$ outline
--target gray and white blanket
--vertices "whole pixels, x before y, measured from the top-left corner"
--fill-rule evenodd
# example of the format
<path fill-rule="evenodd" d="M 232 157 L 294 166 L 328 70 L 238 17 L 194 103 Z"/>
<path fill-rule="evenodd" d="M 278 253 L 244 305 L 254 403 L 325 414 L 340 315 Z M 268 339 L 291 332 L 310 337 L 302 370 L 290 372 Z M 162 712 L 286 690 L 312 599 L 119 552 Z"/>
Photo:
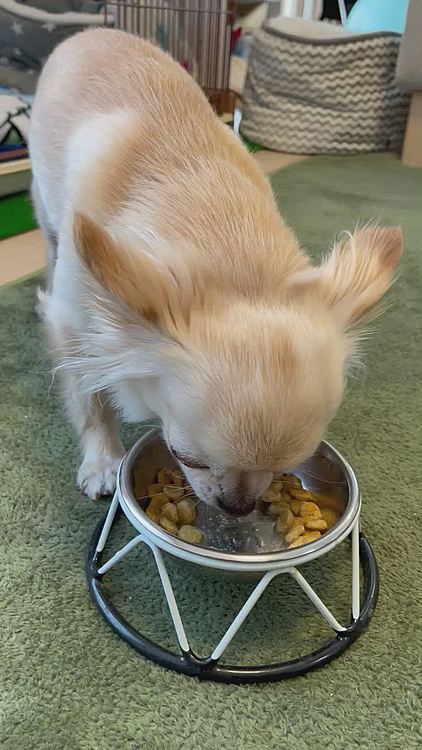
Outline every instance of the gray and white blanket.
<path fill-rule="evenodd" d="M 37 78 L 44 61 L 56 45 L 69 36 L 87 27 L 104 24 L 103 3 L 96 0 L 30 0 L 0 0 L 0 85 L 11 87 L 28 94 L 34 93 Z"/>

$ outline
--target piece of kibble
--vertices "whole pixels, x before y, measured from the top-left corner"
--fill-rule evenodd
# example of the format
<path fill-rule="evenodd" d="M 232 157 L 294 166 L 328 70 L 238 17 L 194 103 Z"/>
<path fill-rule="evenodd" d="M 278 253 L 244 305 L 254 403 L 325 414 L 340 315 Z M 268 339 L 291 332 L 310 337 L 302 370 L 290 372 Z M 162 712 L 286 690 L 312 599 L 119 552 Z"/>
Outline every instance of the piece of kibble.
<path fill-rule="evenodd" d="M 170 485 L 174 484 L 174 479 L 172 470 L 163 468 L 159 471 L 157 476 L 157 480 L 160 484 L 165 485 Z"/>
<path fill-rule="evenodd" d="M 313 496 L 311 492 L 300 487 L 297 487 L 293 486 L 290 490 L 290 495 L 294 498 L 303 501 L 308 500 L 312 500 Z"/>
<path fill-rule="evenodd" d="M 303 523 L 299 524 L 292 525 L 289 530 L 285 536 L 285 541 L 289 545 L 303 534 L 305 530 Z"/>
<path fill-rule="evenodd" d="M 187 499 L 182 499 L 177 504 L 177 508 L 179 516 L 179 522 L 183 525 L 191 525 L 195 520 L 196 516 L 195 505 L 191 500 Z"/>
<path fill-rule="evenodd" d="M 316 519 L 321 518 L 321 513 L 320 509 L 316 503 L 307 501 L 301 502 L 300 511 L 300 516 L 308 518 L 314 518 Z"/>
<path fill-rule="evenodd" d="M 179 513 L 178 509 L 174 503 L 168 502 L 162 506 L 161 511 L 161 517 L 164 517 L 171 521 L 175 524 L 179 524 Z"/>
<path fill-rule="evenodd" d="M 184 489 L 182 488 L 177 487 L 173 485 L 166 485 L 162 488 L 164 493 L 169 499 L 173 500 L 177 500 L 181 498 L 182 498 L 185 493 Z"/>
<path fill-rule="evenodd" d="M 339 515 L 336 511 L 331 508 L 321 508 L 321 517 L 326 523 L 328 529 L 332 528 L 338 521 Z"/>
<path fill-rule="evenodd" d="M 321 537 L 320 531 L 310 531 L 304 533 L 300 536 L 293 540 L 289 545 L 289 549 L 299 547 L 309 543 Z M 287 542 L 287 536 L 286 539 Z"/>
<path fill-rule="evenodd" d="M 313 530 L 326 531 L 328 527 L 327 523 L 323 518 L 317 519 L 306 517 L 304 517 L 304 523 L 306 529 Z"/>
<path fill-rule="evenodd" d="M 268 509 L 271 514 L 278 515 L 283 509 L 284 508 L 288 507 L 288 504 L 284 501 L 278 501 L 280 502 L 270 504 L 268 508 Z"/>
<path fill-rule="evenodd" d="M 304 525 L 304 520 L 303 518 L 299 516 L 299 517 L 294 516 L 291 522 L 290 527 L 291 528 Z"/>
<path fill-rule="evenodd" d="M 270 489 L 280 492 L 283 490 L 283 482 L 280 480 L 275 480 L 271 483 L 270 488 Z"/>
<path fill-rule="evenodd" d="M 341 506 L 341 502 L 338 499 L 331 496 L 321 496 L 314 493 L 314 502 L 316 502 L 320 508 L 329 508 L 339 512 Z"/>
<path fill-rule="evenodd" d="M 159 482 L 161 481 L 163 485 L 171 485 L 181 487 L 185 484 L 185 479 L 180 469 L 162 469 L 158 474 L 157 478 Z"/>
<path fill-rule="evenodd" d="M 186 478 L 182 471 L 179 469 L 174 469 L 176 470 L 172 470 L 172 474 L 174 483 L 177 486 L 181 487 L 185 485 L 186 483 Z"/>
<path fill-rule="evenodd" d="M 290 494 L 286 491 L 282 490 L 280 494 L 280 501 L 278 502 L 283 502 L 289 504 L 289 506 L 292 501 L 292 498 Z"/>
<path fill-rule="evenodd" d="M 267 503 L 277 503 L 280 499 L 280 492 L 276 490 L 274 490 L 270 487 L 261 497 L 261 501 L 262 500 Z"/>
<path fill-rule="evenodd" d="M 281 509 L 277 519 L 276 526 L 276 532 L 282 533 L 288 530 L 292 524 L 294 517 L 292 511 L 286 506 Z"/>
<path fill-rule="evenodd" d="M 157 483 L 153 483 L 148 486 L 148 495 L 151 499 L 155 496 L 163 492 L 163 488 L 161 484 Z"/>
<path fill-rule="evenodd" d="M 150 519 L 151 520 L 157 524 L 159 523 L 160 517 L 160 513 L 156 509 L 149 507 L 148 507 L 146 511 L 146 514 Z"/>
<path fill-rule="evenodd" d="M 162 528 L 169 533 L 176 536 L 178 533 L 178 528 L 176 524 L 172 521 L 164 516 L 161 516 L 159 523 Z"/>
<path fill-rule="evenodd" d="M 167 496 L 163 493 L 158 493 L 160 494 L 155 494 L 151 499 L 148 507 L 158 512 L 159 512 L 164 504 L 168 503 L 168 499 Z"/>
<path fill-rule="evenodd" d="M 180 539 L 188 543 L 198 545 L 203 541 L 203 533 L 198 529 L 191 525 L 184 525 L 178 530 L 177 534 Z"/>
<path fill-rule="evenodd" d="M 291 499 L 289 505 L 292 511 L 295 516 L 300 516 L 300 509 L 302 501 L 294 499 Z"/>

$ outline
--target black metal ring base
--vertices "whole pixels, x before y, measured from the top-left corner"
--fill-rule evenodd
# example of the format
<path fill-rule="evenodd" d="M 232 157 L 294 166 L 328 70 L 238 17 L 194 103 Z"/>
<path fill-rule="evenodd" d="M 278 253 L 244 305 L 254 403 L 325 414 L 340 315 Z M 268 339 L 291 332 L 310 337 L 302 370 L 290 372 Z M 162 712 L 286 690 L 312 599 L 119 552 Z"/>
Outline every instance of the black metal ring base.
<path fill-rule="evenodd" d="M 370 621 L 377 603 L 379 590 L 379 575 L 375 555 L 364 534 L 360 534 L 360 559 L 365 578 L 365 586 L 361 611 L 359 618 L 351 622 L 346 629 L 316 650 L 304 656 L 289 661 L 267 665 L 247 666 L 223 666 L 211 659 L 201 659 L 191 652 L 176 654 L 152 642 L 132 627 L 113 605 L 104 592 L 98 570 L 101 566 L 101 553 L 97 555 L 95 551 L 104 523 L 105 517 L 98 525 L 91 540 L 87 556 L 86 572 L 90 595 L 102 615 L 116 633 L 143 656 L 169 669 L 204 680 L 238 684 L 268 682 L 273 682 L 301 675 L 324 666 L 344 652 L 358 637 Z M 121 514 L 120 507 L 114 519 L 113 526 Z"/>

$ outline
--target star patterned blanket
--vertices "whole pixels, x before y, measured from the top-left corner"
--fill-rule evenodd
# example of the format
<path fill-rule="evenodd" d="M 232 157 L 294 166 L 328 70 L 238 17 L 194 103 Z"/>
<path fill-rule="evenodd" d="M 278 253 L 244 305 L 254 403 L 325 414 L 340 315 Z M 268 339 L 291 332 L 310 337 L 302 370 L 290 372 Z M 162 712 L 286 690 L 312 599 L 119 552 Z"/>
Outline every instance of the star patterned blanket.
<path fill-rule="evenodd" d="M 16 0 L 0 0 L 0 82 L 4 85 L 16 88 L 20 91 L 29 94 L 34 92 L 37 76 L 45 60 L 56 45 L 69 36 L 87 27 L 104 24 L 103 3 L 96 0 L 33 0 L 33 4 L 23 3 Z"/>

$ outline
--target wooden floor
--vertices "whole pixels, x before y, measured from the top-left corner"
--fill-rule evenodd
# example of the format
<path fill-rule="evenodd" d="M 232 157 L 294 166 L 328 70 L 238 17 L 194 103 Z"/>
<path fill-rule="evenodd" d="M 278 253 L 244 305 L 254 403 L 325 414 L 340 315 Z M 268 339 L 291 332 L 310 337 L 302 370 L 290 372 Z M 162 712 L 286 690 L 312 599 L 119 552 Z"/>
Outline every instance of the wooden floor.
<path fill-rule="evenodd" d="M 0 242 L 0 284 L 4 284 L 25 276 L 43 268 L 44 264 L 44 244 L 40 231 L 36 230 L 1 241 Z M 289 165 L 306 157 L 289 154 L 284 154 L 267 151 L 258 152 L 255 157 L 266 174 Z"/>

